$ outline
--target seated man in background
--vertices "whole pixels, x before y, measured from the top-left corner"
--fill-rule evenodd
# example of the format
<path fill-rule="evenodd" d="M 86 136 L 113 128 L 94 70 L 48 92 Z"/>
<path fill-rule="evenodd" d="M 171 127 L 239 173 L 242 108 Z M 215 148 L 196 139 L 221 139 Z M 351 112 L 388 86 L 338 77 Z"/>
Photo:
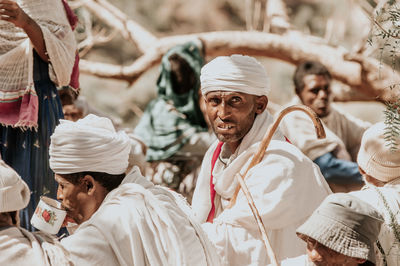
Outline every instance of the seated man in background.
<path fill-rule="evenodd" d="M 300 256 L 282 261 L 280 266 L 304 266 L 308 265 L 335 266 L 375 265 L 374 243 L 377 239 L 383 219 L 376 209 L 368 204 L 349 194 L 343 193 L 336 193 L 328 196 L 307 220 L 306 222 L 297 229 L 297 234 L 301 239 L 307 243 L 307 255 Z"/>
<path fill-rule="evenodd" d="M 260 146 L 261 140 L 274 119 L 267 110 L 269 88 L 267 74 L 264 68 L 255 58 L 241 55 L 219 56 L 207 64 L 201 70 L 201 90 L 206 102 L 206 112 L 218 141 L 211 145 L 204 157 L 193 197 L 193 209 L 199 222 L 203 223 L 203 228 L 216 247 L 224 265 L 266 265 L 269 261 L 257 224 L 244 194 L 240 190 L 235 203 L 231 202 L 238 184 L 235 174 L 243 175 L 253 156 Z M 245 181 L 262 218 L 278 260 L 303 254 L 305 243 L 296 238 L 295 231 L 331 191 L 316 165 L 297 148 L 286 141 L 281 132 L 277 129 L 262 160 L 249 171 Z"/>
<path fill-rule="evenodd" d="M 160 69 L 160 74 L 157 81 L 158 96 L 148 104 L 138 124 L 134 130 L 134 134 L 141 138 L 147 146 L 146 160 L 151 163 L 152 173 L 146 172 L 153 182 L 166 185 L 174 190 L 178 190 L 182 180 L 194 170 L 198 168 L 205 153 L 210 144 L 216 139 L 209 131 L 200 106 L 199 91 L 200 83 L 199 79 L 200 71 L 204 61 L 201 41 L 198 40 L 173 47 L 163 56 Z"/>
<path fill-rule="evenodd" d="M 110 119 L 89 115 L 75 122 L 62 120 L 51 137 L 50 152 L 50 166 L 59 185 L 58 198 L 67 211 L 67 216 L 79 225 L 70 237 L 62 239 L 62 244 L 70 253 L 74 262 L 79 265 L 219 265 L 218 259 L 200 226 L 192 219 L 190 209 L 185 200 L 175 193 L 159 186 L 155 186 L 141 175 L 138 167 L 134 167 L 126 174 L 131 146 L 129 137 L 122 131 L 116 132 Z"/>
<path fill-rule="evenodd" d="M 378 238 L 377 244 L 375 247 L 377 255 L 377 265 L 397 266 L 400 262 L 400 150 L 391 150 L 385 138 L 386 126 L 383 122 L 379 122 L 366 130 L 362 138 L 360 150 L 358 154 L 357 161 L 366 184 L 361 191 L 350 192 L 351 194 L 361 199 L 375 207 L 381 213 L 385 220 Z M 400 143 L 400 136 L 394 136 L 393 139 L 399 146 Z"/>
<path fill-rule="evenodd" d="M 317 139 L 310 118 L 301 112 L 292 112 L 283 119 L 280 127 L 286 137 L 306 155 L 320 167 L 322 173 L 334 191 L 342 190 L 346 192 L 355 189 L 360 189 L 363 184 L 362 178 L 355 161 L 359 148 L 362 135 L 366 129 L 370 126 L 370 123 L 362 121 L 340 111 L 332 105 L 331 82 L 331 76 L 327 68 L 318 62 L 311 61 L 307 61 L 300 64 L 295 71 L 293 79 L 295 87 L 296 96 L 293 99 L 287 106 L 298 104 L 303 104 L 311 108 L 318 116 L 322 120 L 326 133 L 326 139 Z"/>
<path fill-rule="evenodd" d="M 68 265 L 73 265 L 68 253 L 52 236 L 42 232 L 36 232 L 32 233 L 19 226 L 19 211 L 27 206 L 30 198 L 30 192 L 27 185 L 17 173 L 2 160 L 0 160 L 0 255 L 0 265 L 53 265 L 57 266 Z"/>

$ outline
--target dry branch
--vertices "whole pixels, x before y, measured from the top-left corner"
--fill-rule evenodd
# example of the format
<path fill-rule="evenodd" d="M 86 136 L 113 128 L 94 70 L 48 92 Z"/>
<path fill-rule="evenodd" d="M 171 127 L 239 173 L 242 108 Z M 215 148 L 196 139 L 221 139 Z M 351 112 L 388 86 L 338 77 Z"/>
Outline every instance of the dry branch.
<path fill-rule="evenodd" d="M 116 30 L 119 31 L 124 38 L 136 44 L 139 50 L 144 53 L 147 49 L 157 41 L 157 38 L 143 27 L 134 21 L 128 18 L 124 13 L 108 2 L 104 0 L 87 0 L 82 2 L 82 6 L 86 8 L 100 19 L 105 23 Z"/>
<path fill-rule="evenodd" d="M 146 53 L 129 66 L 120 66 L 91 62 L 83 60 L 80 66 L 83 73 L 91 74 L 99 77 L 120 79 L 132 82 L 136 81 L 140 76 L 151 67 L 159 63 L 162 56 L 169 48 L 195 38 L 201 38 L 205 45 L 207 57 L 212 57 L 237 53 L 277 59 L 293 64 L 297 64 L 304 60 L 314 60 L 319 61 L 326 65 L 334 78 L 371 98 L 380 101 L 390 101 L 398 91 L 390 90 L 389 85 L 400 84 L 400 75 L 392 70 L 389 66 L 381 64 L 378 60 L 360 55 L 351 55 L 343 48 L 335 48 L 321 43 L 317 43 L 300 34 L 280 35 L 258 32 L 236 31 L 221 31 L 196 34 L 183 35 L 161 38 L 152 46 L 147 48 Z"/>

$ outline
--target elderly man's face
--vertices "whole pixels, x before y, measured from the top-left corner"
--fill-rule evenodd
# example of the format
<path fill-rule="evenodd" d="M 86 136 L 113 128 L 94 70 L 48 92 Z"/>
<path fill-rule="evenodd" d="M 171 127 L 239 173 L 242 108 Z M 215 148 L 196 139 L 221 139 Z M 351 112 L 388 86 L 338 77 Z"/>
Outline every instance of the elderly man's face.
<path fill-rule="evenodd" d="M 55 178 L 58 183 L 57 199 L 61 201 L 62 205 L 67 211 L 67 217 L 73 219 L 78 225 L 85 221 L 89 219 L 97 210 L 101 203 L 104 198 L 104 189 L 96 183 L 93 182 L 93 178 L 89 176 L 85 176 L 78 184 L 74 184 L 69 181 L 61 176 L 62 175 L 55 174 Z"/>
<path fill-rule="evenodd" d="M 263 112 L 267 106 L 268 100 L 266 96 L 258 96 L 237 92 L 216 91 L 210 92 L 205 96 L 207 114 L 214 132 L 219 140 L 228 144 L 228 145 L 233 153 L 241 141 L 251 128 L 255 119 L 256 114 L 259 114 Z"/>
<path fill-rule="evenodd" d="M 310 107 L 320 118 L 327 116 L 330 112 L 331 93 L 330 86 L 330 79 L 323 75 L 306 75 L 303 79 L 304 83 L 304 87 L 302 91 L 298 95 L 302 101 L 304 105 Z"/>
<path fill-rule="evenodd" d="M 314 239 L 307 237 L 307 252 L 309 260 L 316 266 L 356 266 L 365 262 L 367 260 L 356 258 L 350 257 L 337 252 L 327 247 L 322 245 Z"/>

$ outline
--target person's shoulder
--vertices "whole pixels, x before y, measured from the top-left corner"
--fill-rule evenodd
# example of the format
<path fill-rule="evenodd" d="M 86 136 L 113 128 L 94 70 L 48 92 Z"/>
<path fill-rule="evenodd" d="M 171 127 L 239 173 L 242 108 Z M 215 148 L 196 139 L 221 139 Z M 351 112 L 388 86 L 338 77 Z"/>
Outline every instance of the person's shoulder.
<path fill-rule="evenodd" d="M 291 159 L 296 158 L 299 160 L 304 160 L 304 158 L 307 158 L 304 154 L 299 148 L 292 144 L 287 141 L 277 140 L 271 140 L 270 144 L 269 145 L 266 150 L 266 154 L 272 154 L 284 157 L 287 157 Z M 267 158 L 269 157 L 264 157 Z"/>

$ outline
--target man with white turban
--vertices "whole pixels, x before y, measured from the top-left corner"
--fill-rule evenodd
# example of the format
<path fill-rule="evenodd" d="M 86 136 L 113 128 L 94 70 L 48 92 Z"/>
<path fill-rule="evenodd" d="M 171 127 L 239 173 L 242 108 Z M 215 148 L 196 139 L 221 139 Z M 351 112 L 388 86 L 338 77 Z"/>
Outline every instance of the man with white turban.
<path fill-rule="evenodd" d="M 130 149 L 130 138 L 122 131 L 116 132 L 110 119 L 89 115 L 75 122 L 62 120 L 51 137 L 50 154 L 50 165 L 59 184 L 58 198 L 66 209 L 68 218 L 73 220 L 79 225 L 72 235 L 62 240 L 62 244 L 71 254 L 73 261 L 77 265 L 220 265 L 212 248 L 200 226 L 191 217 L 190 209 L 184 199 L 161 187 L 157 187 L 143 177 L 136 166 L 126 174 Z"/>
<path fill-rule="evenodd" d="M 238 184 L 235 176 L 238 172 L 243 175 L 269 126 L 274 121 L 266 109 L 268 101 L 268 78 L 262 65 L 251 56 L 233 55 L 228 57 L 217 57 L 201 69 L 201 89 L 206 102 L 206 111 L 218 140 L 209 149 L 204 158 L 194 194 L 192 207 L 199 222 L 203 222 L 203 228 L 216 247 L 224 265 L 267 265 L 269 261 L 255 220 L 243 192 L 239 192 L 236 202 L 231 208 L 227 208 Z M 331 191 L 317 166 L 295 147 L 287 142 L 281 132 L 277 130 L 261 162 L 250 170 L 245 180 L 265 225 L 273 249 L 278 260 L 303 254 L 306 245 L 296 237 L 295 231 Z"/>

